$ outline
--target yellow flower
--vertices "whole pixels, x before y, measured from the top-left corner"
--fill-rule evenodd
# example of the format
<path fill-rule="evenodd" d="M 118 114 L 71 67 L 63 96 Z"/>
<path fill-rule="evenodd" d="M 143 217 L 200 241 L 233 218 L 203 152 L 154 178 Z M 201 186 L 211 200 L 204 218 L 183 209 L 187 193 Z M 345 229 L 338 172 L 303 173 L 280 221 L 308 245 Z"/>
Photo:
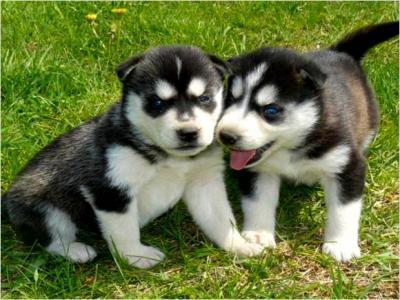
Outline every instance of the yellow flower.
<path fill-rule="evenodd" d="M 129 10 L 126 8 L 115 8 L 111 10 L 113 14 L 114 13 L 120 15 L 126 14 L 125 13 Z"/>
<path fill-rule="evenodd" d="M 116 33 L 118 28 L 117 25 L 118 24 L 112 23 L 111 26 L 111 33 Z"/>
<path fill-rule="evenodd" d="M 89 14 L 88 14 L 85 16 L 86 20 L 91 21 L 95 21 L 97 18 L 97 14 L 91 13 Z"/>

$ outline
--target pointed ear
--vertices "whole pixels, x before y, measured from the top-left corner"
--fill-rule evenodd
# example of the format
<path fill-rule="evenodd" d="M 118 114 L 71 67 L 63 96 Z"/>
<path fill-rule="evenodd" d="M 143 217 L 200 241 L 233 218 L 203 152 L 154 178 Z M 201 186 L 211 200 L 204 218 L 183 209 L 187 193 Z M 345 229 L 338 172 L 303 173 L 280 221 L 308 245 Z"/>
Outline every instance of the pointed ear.
<path fill-rule="evenodd" d="M 125 82 L 124 81 L 127 77 L 134 69 L 138 63 L 142 60 L 144 56 L 142 55 L 138 55 L 140 56 L 135 56 L 130 58 L 126 61 L 121 64 L 116 68 L 116 72 L 118 77 L 121 82 Z"/>
<path fill-rule="evenodd" d="M 316 89 L 321 89 L 326 81 L 327 75 L 320 70 L 316 65 L 312 64 L 306 64 L 298 69 L 297 72 L 299 78 L 305 85 L 309 85 Z"/>
<path fill-rule="evenodd" d="M 216 56 L 211 54 L 208 55 L 209 58 L 212 62 L 217 71 L 223 79 L 224 77 L 232 73 L 228 63 Z"/>

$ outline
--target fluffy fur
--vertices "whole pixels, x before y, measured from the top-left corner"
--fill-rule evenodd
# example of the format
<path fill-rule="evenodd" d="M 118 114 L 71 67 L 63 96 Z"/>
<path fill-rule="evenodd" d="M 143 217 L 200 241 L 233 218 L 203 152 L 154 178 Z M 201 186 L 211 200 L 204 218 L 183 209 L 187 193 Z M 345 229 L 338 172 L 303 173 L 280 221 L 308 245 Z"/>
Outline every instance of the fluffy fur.
<path fill-rule="evenodd" d="M 57 139 L 38 154 L 21 173 L 9 190 L 4 200 L 12 223 L 32 241 L 37 240 L 52 253 L 64 256 L 75 262 L 91 261 L 97 254 L 92 247 L 76 241 L 76 234 L 79 229 L 88 225 L 99 228 L 111 251 L 116 251 L 133 265 L 140 268 L 150 268 L 164 258 L 164 254 L 156 248 L 142 244 L 140 240 L 140 228 L 172 207 L 182 197 L 195 221 L 208 237 L 219 246 L 240 255 L 249 256 L 260 254 L 262 246 L 245 241 L 236 229 L 234 217 L 228 202 L 223 180 L 223 169 L 222 150 L 213 144 L 215 127 L 223 107 L 223 76 L 226 70 L 225 63 L 214 56 L 207 56 L 198 49 L 190 47 L 156 48 L 140 56 L 131 58 L 116 70 L 123 85 L 122 100 L 113 106 L 103 115 L 91 120 Z"/>
<path fill-rule="evenodd" d="M 328 214 L 323 251 L 340 261 L 347 261 L 360 255 L 358 243 L 358 230 L 366 168 L 365 156 L 367 147 L 377 133 L 378 119 L 377 105 L 371 88 L 362 69 L 360 62 L 368 49 L 398 34 L 398 21 L 364 28 L 350 35 L 327 50 L 302 54 L 289 49 L 275 48 L 264 48 L 248 54 L 232 58 L 230 62 L 234 75 L 230 78 L 225 112 L 218 125 L 218 139 L 231 149 L 231 167 L 235 169 L 243 196 L 244 226 L 243 235 L 250 241 L 266 246 L 274 247 L 275 210 L 278 203 L 281 178 L 287 178 L 296 182 L 309 184 L 320 182 L 324 188 Z"/>

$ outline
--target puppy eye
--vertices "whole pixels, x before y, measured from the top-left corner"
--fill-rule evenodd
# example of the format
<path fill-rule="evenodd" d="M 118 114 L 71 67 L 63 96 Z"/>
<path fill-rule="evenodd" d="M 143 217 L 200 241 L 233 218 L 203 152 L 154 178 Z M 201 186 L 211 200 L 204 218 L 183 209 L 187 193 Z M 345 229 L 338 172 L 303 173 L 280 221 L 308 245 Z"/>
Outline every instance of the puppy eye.
<path fill-rule="evenodd" d="M 165 109 L 166 105 L 166 102 L 161 99 L 157 97 L 154 97 L 151 101 L 151 105 L 153 109 L 157 111 L 161 111 Z"/>
<path fill-rule="evenodd" d="M 204 95 L 203 95 L 199 97 L 198 100 L 203 103 L 206 103 L 210 101 L 210 98 L 208 96 Z"/>
<path fill-rule="evenodd" d="M 263 114 L 266 120 L 269 121 L 273 121 L 279 118 L 281 115 L 283 111 L 283 109 L 279 106 L 275 104 L 269 104 L 263 108 Z"/>

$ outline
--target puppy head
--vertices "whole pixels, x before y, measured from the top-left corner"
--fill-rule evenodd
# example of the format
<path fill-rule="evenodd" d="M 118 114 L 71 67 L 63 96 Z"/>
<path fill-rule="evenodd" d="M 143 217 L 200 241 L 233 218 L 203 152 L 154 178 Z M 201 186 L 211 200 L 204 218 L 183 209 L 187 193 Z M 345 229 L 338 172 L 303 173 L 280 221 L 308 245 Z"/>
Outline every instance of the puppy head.
<path fill-rule="evenodd" d="M 238 170 L 255 165 L 277 150 L 282 148 L 293 149 L 299 146 L 318 121 L 321 104 L 319 100 L 326 76 L 320 71 L 318 67 L 303 56 L 287 49 L 271 48 L 265 48 L 249 54 L 233 58 L 230 62 L 233 74 L 228 83 L 228 91 L 225 105 L 226 109 L 217 127 L 217 137 L 221 143 L 231 148 L 231 167 Z"/>
<path fill-rule="evenodd" d="M 138 129 L 146 141 L 161 148 L 169 154 L 177 156 L 194 156 L 204 149 L 213 142 L 215 128 L 223 107 L 223 80 L 227 69 L 225 63 L 216 57 L 207 55 L 197 48 L 182 46 L 177 47 L 162 47 L 153 49 L 141 56 L 133 57 L 117 68 L 117 73 L 123 85 L 123 112 L 128 120 Z"/>

